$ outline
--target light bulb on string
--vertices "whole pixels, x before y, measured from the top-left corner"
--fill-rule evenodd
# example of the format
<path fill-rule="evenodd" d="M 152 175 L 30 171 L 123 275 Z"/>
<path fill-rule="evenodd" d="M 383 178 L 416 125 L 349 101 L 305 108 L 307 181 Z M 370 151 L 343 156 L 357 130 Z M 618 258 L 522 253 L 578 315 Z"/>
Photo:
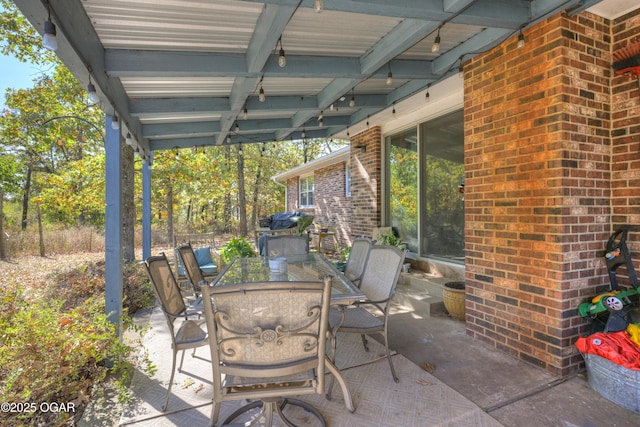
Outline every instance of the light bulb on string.
<path fill-rule="evenodd" d="M 46 48 L 53 51 L 57 50 L 58 46 L 56 26 L 51 20 L 51 12 L 50 5 L 47 1 L 48 13 L 48 19 L 44 23 L 44 33 L 43 37 L 42 46 Z"/>
<path fill-rule="evenodd" d="M 279 41 L 280 48 L 279 52 L 278 63 L 279 67 L 284 68 L 286 65 L 286 58 L 284 50 L 282 44 L 281 38 L 279 38 L 278 43 Z"/>
<path fill-rule="evenodd" d="M 431 49 L 432 53 L 437 53 L 441 50 L 440 49 L 441 38 L 439 33 L 440 31 L 439 27 L 438 30 L 437 35 Z"/>
<path fill-rule="evenodd" d="M 520 31 L 517 43 L 517 48 L 523 48 L 525 45 L 525 39 L 521 29 Z"/>

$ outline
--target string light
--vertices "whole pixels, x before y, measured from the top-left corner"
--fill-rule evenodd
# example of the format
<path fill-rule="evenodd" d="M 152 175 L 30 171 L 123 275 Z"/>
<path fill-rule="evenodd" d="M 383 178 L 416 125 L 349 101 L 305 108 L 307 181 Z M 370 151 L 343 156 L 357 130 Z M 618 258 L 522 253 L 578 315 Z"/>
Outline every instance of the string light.
<path fill-rule="evenodd" d="M 89 84 L 87 85 L 87 89 L 90 101 L 95 104 L 100 102 L 100 99 L 96 91 L 96 87 L 92 84 L 91 80 L 91 76 L 89 74 Z"/>
<path fill-rule="evenodd" d="M 427 90 L 425 96 L 425 102 L 427 102 L 427 104 L 430 100 L 430 94 L 429 92 L 430 84 L 427 85 Z"/>
<path fill-rule="evenodd" d="M 315 0 L 314 7 L 314 8 L 317 13 L 321 13 L 323 11 L 324 7 L 323 0 Z"/>
<path fill-rule="evenodd" d="M 393 82 L 393 76 L 391 70 L 390 61 L 388 64 L 389 71 L 388 72 L 386 81 L 386 85 L 391 85 Z"/>
<path fill-rule="evenodd" d="M 284 68 L 286 65 L 286 58 L 284 50 L 282 45 L 281 36 L 278 40 L 278 42 L 280 46 L 278 62 L 279 67 Z"/>
<path fill-rule="evenodd" d="M 523 48 L 525 45 L 525 39 L 521 29 L 520 31 L 517 43 L 517 48 Z"/>
<path fill-rule="evenodd" d="M 258 98 L 260 102 L 265 102 L 266 96 L 265 98 L 265 93 L 263 87 L 262 88 L 263 77 L 261 77 L 260 82 L 259 96 Z"/>
<path fill-rule="evenodd" d="M 58 46 L 57 37 L 56 26 L 51 20 L 51 10 L 49 2 L 47 2 L 48 14 L 48 19 L 44 23 L 44 34 L 42 43 L 43 47 L 53 51 L 57 50 Z"/>
<path fill-rule="evenodd" d="M 440 26 L 438 29 L 437 35 L 431 49 L 432 53 L 438 53 L 440 50 L 440 44 L 441 40 L 439 32 L 440 32 Z"/>

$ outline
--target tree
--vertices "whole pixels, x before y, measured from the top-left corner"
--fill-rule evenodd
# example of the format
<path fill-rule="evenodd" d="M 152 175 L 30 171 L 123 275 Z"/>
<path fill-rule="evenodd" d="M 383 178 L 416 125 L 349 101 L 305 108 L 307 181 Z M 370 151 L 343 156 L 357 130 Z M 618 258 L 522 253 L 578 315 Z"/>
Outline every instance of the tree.
<path fill-rule="evenodd" d="M 51 189 L 45 184 L 48 175 L 64 174 L 70 164 L 82 165 L 85 157 L 103 155 L 103 138 L 99 130 L 103 115 L 101 111 L 86 102 L 86 93 L 73 76 L 64 66 L 59 65 L 51 77 L 46 75 L 36 80 L 35 85 L 32 89 L 21 89 L 11 92 L 7 98 L 7 105 L 9 109 L 0 116 L 0 127 L 2 131 L 4 145 L 19 153 L 25 169 L 22 196 L 23 202 L 22 229 L 26 229 L 27 223 L 29 203 L 32 192 L 38 194 L 41 189 Z M 81 219 L 83 207 L 72 200 L 67 200 L 71 206 L 79 208 L 72 212 L 76 215 L 75 221 Z M 65 198 L 73 199 L 77 193 L 62 193 L 63 198 L 59 202 L 64 204 Z M 101 170 L 88 168 L 84 171 L 90 175 Z M 44 212 L 48 210 L 43 206 Z"/>
<path fill-rule="evenodd" d="M 8 152 L 0 151 L 0 259 L 7 259 L 7 254 L 4 224 L 5 220 L 4 209 L 4 204 L 5 194 L 11 194 L 19 187 L 20 175 L 19 176 L 20 165 L 16 157 Z"/>

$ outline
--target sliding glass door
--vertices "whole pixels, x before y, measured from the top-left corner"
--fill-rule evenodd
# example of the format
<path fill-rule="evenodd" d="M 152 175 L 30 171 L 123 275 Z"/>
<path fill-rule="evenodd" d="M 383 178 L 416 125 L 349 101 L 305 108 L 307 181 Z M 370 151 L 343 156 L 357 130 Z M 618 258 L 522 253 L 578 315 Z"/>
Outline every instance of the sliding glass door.
<path fill-rule="evenodd" d="M 421 140 L 423 145 L 421 187 L 423 206 L 421 216 L 421 255 L 460 261 L 464 260 L 464 154 L 463 111 L 457 111 L 422 124 L 420 130 Z"/>
<path fill-rule="evenodd" d="M 418 253 L 418 202 L 419 198 L 418 187 L 418 162 L 417 129 L 415 127 L 404 132 L 386 138 L 387 199 L 387 223 L 393 227 L 395 231 L 406 244 L 408 249 L 413 252 Z"/>

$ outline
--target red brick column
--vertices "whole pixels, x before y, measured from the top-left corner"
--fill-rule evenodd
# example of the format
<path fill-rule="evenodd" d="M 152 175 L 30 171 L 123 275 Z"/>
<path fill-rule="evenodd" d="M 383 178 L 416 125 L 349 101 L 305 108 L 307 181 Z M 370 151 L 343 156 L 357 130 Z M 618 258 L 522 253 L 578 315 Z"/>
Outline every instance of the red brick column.
<path fill-rule="evenodd" d="M 640 94 L 638 77 L 621 76 L 614 73 L 611 84 L 612 88 L 612 175 L 611 179 L 612 191 L 611 199 L 613 228 L 623 225 L 627 225 L 631 231 L 628 238 L 628 242 L 634 261 L 636 270 L 639 274 L 640 250 Z M 633 43 L 640 42 L 640 35 L 638 31 L 640 24 L 640 9 L 630 14 L 622 17 L 614 21 L 612 25 L 613 41 L 613 53 Z"/>
<path fill-rule="evenodd" d="M 351 206 L 350 223 L 351 237 L 371 237 L 373 228 L 380 226 L 381 216 L 381 149 L 382 139 L 380 126 L 375 126 L 350 138 L 351 142 Z M 355 148 L 356 146 L 365 148 Z"/>
<path fill-rule="evenodd" d="M 465 64 L 465 171 L 466 317 L 468 333 L 513 355 L 560 375 L 576 372 L 583 360 L 573 345 L 579 334 L 587 330 L 588 321 L 579 317 L 576 310 L 579 304 L 594 295 L 595 287 L 607 283 L 602 253 L 611 230 L 610 217 L 611 140 L 610 85 L 611 80 L 609 28 L 602 18 L 586 13 L 574 17 L 558 16 L 525 31 L 526 46 L 516 48 L 516 37 Z"/>

